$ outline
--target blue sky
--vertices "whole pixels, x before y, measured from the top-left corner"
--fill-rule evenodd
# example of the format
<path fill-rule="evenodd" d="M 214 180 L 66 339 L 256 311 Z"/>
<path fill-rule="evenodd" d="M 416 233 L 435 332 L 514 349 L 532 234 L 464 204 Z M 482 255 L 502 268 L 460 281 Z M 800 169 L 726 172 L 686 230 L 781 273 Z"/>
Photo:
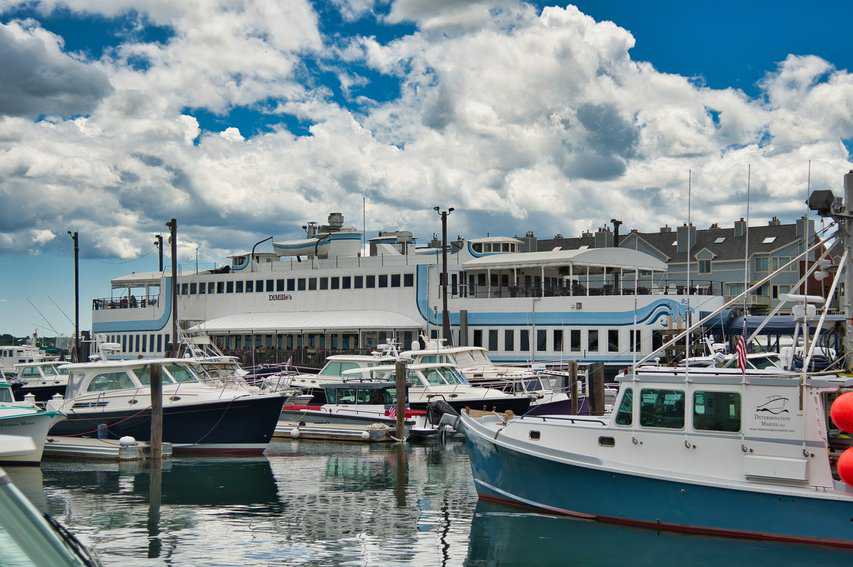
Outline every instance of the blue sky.
<path fill-rule="evenodd" d="M 0 217 L 0 331 L 54 333 L 29 302 L 34 302 L 57 331 L 68 332 L 71 326 L 54 302 L 72 314 L 69 227 L 81 231 L 83 328 L 89 327 L 89 299 L 109 294 L 109 277 L 154 267 L 151 238 L 173 214 L 182 225 L 182 266 L 193 270 L 196 246 L 205 268 L 270 233 L 291 238 L 306 219 L 322 220 L 335 207 L 358 219 L 362 194 L 371 202 L 371 230 L 406 225 L 425 241 L 436 228 L 429 206 L 438 201 L 458 208 L 453 231 L 473 236 L 485 233 L 573 233 L 606 222 L 612 209 L 637 211 L 626 223 L 646 230 L 679 221 L 683 213 L 665 205 L 681 192 L 687 167 L 709 188 L 698 221 L 730 223 L 743 209 L 743 169 L 754 163 L 758 216 L 798 217 L 806 160 L 812 159 L 816 185 L 837 186 L 853 150 L 853 128 L 842 110 L 851 100 L 849 29 L 853 4 L 839 1 L 818 7 L 789 2 L 656 2 L 600 1 L 575 4 L 591 21 L 560 4 L 347 0 L 283 3 L 281 12 L 260 4 L 231 15 L 145 1 L 121 0 L 110 6 L 86 0 L 53 3 L 0 1 L 0 52 L 17 64 L 0 97 L 0 193 L 7 205 Z M 33 79 L 31 69 L 55 70 L 53 83 L 47 73 Z"/>

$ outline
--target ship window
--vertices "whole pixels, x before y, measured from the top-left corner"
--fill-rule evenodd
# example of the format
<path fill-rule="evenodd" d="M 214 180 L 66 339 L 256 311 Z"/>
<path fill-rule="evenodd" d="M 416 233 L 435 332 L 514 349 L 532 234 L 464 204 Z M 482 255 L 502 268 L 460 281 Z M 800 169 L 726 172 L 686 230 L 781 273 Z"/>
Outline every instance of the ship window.
<path fill-rule="evenodd" d="M 684 392 L 680 390 L 642 389 L 640 403 L 640 424 L 645 427 L 654 427 L 679 429 L 684 427 Z"/>
<path fill-rule="evenodd" d="M 162 352 L 162 336 L 161 334 L 157 334 L 156 345 L 156 350 L 158 353 Z"/>
<path fill-rule="evenodd" d="M 341 362 L 328 362 L 322 369 L 319 374 L 325 376 L 341 376 Z"/>
<path fill-rule="evenodd" d="M 342 289 L 351 289 L 351 276 L 343 276 L 342 279 Z"/>
<path fill-rule="evenodd" d="M 194 282 L 190 284 L 190 289 L 189 291 L 190 295 L 195 295 L 197 292 L 197 284 Z"/>
<path fill-rule="evenodd" d="M 155 344 L 155 335 L 150 333 L 149 338 L 149 352 L 155 352 L 154 348 Z"/>
<path fill-rule="evenodd" d="M 523 328 L 520 332 L 520 350 L 525 352 L 530 350 L 529 330 Z"/>
<path fill-rule="evenodd" d="M 640 330 L 629 330 L 630 342 L 630 348 L 631 352 L 640 352 L 642 343 Z"/>
<path fill-rule="evenodd" d="M 504 351 L 510 351 L 510 352 L 515 350 L 515 332 L 512 328 L 508 330 L 505 330 L 504 345 Z"/>
<path fill-rule="evenodd" d="M 317 278 L 308 278 L 308 289 L 311 290 L 316 290 L 317 288 Z"/>
<path fill-rule="evenodd" d="M 632 389 L 626 387 L 615 418 L 615 423 L 619 425 L 631 425 L 632 423 L 633 400 Z"/>
<path fill-rule="evenodd" d="M 731 432 L 740 432 L 741 423 L 740 410 L 741 404 L 740 393 L 696 391 L 693 396 L 693 427 L 697 430 L 705 430 Z"/>
<path fill-rule="evenodd" d="M 250 293 L 254 292 L 254 282 L 253 280 L 249 280 L 245 282 L 245 292 Z"/>
<path fill-rule="evenodd" d="M 225 289 L 225 282 L 219 281 L 221 282 L 216 282 L 216 294 L 220 294 L 224 293 Z"/>
<path fill-rule="evenodd" d="M 236 283 L 235 288 L 235 293 L 243 293 L 244 285 L 244 281 L 240 280 L 239 280 L 234 283 Z"/>
<path fill-rule="evenodd" d="M 173 364 L 164 365 L 164 367 L 171 376 L 173 380 L 179 383 L 190 382 L 199 382 L 195 376 L 185 365 Z"/>
<path fill-rule="evenodd" d="M 297 290 L 302 291 L 306 290 L 306 279 L 304 278 L 299 278 L 297 281 Z"/>
<path fill-rule="evenodd" d="M 182 285 L 181 283 L 181 295 L 188 295 L 189 291 L 189 286 L 187 283 L 183 283 Z"/>
<path fill-rule="evenodd" d="M 336 290 L 334 289 L 339 289 L 340 285 L 340 278 L 338 277 L 331 277 L 330 280 L 330 284 L 331 289 Z"/>
<path fill-rule="evenodd" d="M 391 287 L 400 287 L 401 281 L 400 274 L 392 274 L 391 277 Z"/>
<path fill-rule="evenodd" d="M 563 348 L 563 330 L 553 330 L 553 350 L 556 352 L 562 352 Z"/>
<path fill-rule="evenodd" d="M 122 352 L 126 352 L 128 351 L 127 344 L 127 340 L 128 336 L 126 335 L 122 335 Z"/>
<path fill-rule="evenodd" d="M 581 331 L 578 329 L 571 329 L 570 332 L 570 350 L 573 352 L 579 352 L 581 349 Z"/>
<path fill-rule="evenodd" d="M 358 275 L 354 277 L 354 288 L 356 289 L 360 289 L 364 287 L 364 276 Z"/>
<path fill-rule="evenodd" d="M 270 279 L 268 279 L 267 281 L 266 279 L 266 284 L 265 288 L 267 292 L 271 292 L 274 291 L 274 280 Z"/>
<path fill-rule="evenodd" d="M 490 351 L 498 351 L 498 332 L 495 328 L 488 331 L 488 347 Z"/>
<path fill-rule="evenodd" d="M 403 274 L 403 281 L 404 287 L 414 287 L 414 274 L 410 273 Z M 452 280 L 453 294 L 456 294 L 456 274 L 452 274 Z"/>
<path fill-rule="evenodd" d="M 122 371 L 122 372 L 103 373 L 96 376 L 91 380 L 87 389 L 88 392 L 98 392 L 125 389 L 130 389 L 135 387 L 134 383 L 127 373 Z"/>
<path fill-rule="evenodd" d="M 367 275 L 366 278 L 366 287 L 369 288 L 375 288 L 376 286 L 376 279 L 375 275 Z"/>
<path fill-rule="evenodd" d="M 258 292 L 264 292 L 265 287 L 264 284 L 264 280 L 257 280 L 255 284 L 255 291 Z"/>
<path fill-rule="evenodd" d="M 234 292 L 234 282 L 232 281 L 228 281 L 226 284 L 227 287 L 226 290 L 229 294 Z"/>
<path fill-rule="evenodd" d="M 322 290 L 327 290 L 329 286 L 328 277 L 322 277 L 320 278 L 319 279 L 319 289 Z"/>
<path fill-rule="evenodd" d="M 619 352 L 619 329 L 608 329 L 608 344 L 607 348 L 608 352 Z"/>
<path fill-rule="evenodd" d="M 483 333 L 481 329 L 475 329 L 473 333 L 473 346 L 479 347 L 483 347 L 483 338 L 482 333 Z"/>
<path fill-rule="evenodd" d="M 207 287 L 205 282 L 199 282 L 198 289 L 198 293 L 201 294 L 206 294 L 206 287 Z"/>
<path fill-rule="evenodd" d="M 145 366 L 143 367 L 131 369 L 143 386 L 150 386 L 150 366 Z M 174 380 L 166 373 L 161 371 L 161 384 L 173 384 Z"/>
<path fill-rule="evenodd" d="M 281 291 L 285 291 L 285 280 L 283 279 L 277 279 L 276 282 L 276 291 L 281 292 Z"/>
<path fill-rule="evenodd" d="M 291 278 L 287 279 L 287 291 L 295 291 L 295 279 Z"/>
<path fill-rule="evenodd" d="M 385 274 L 380 274 L 378 278 L 378 286 L 379 288 L 383 288 L 388 287 L 388 276 Z"/>
<path fill-rule="evenodd" d="M 207 293 L 209 294 L 213 294 L 215 293 L 216 283 L 214 282 L 208 282 L 208 288 Z"/>
<path fill-rule="evenodd" d="M 473 246 L 474 251 L 478 252 L 482 252 L 482 244 L 480 243 L 474 243 Z"/>
<path fill-rule="evenodd" d="M 547 350 L 547 331 L 543 329 L 537 329 L 537 333 L 536 337 L 537 345 L 536 350 L 541 352 Z"/>
<path fill-rule="evenodd" d="M 599 342 L 599 330 L 589 330 L 587 337 L 587 350 L 591 352 L 597 352 L 599 349 L 598 341 Z"/>

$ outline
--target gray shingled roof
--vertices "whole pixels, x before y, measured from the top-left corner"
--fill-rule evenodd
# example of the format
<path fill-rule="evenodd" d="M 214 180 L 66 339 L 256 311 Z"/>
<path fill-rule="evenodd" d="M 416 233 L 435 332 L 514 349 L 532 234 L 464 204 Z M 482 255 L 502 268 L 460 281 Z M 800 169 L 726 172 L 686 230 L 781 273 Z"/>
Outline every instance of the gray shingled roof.
<path fill-rule="evenodd" d="M 727 228 L 719 228 L 697 229 L 695 233 L 695 242 L 691 243 L 692 257 L 695 261 L 696 254 L 706 248 L 713 253 L 715 260 L 731 260 L 742 259 L 744 255 L 744 237 L 736 238 L 734 226 Z M 777 225 L 751 226 L 749 230 L 749 255 L 771 252 L 798 240 L 796 224 L 781 224 Z M 624 245 L 636 235 L 668 257 L 669 262 L 677 263 L 686 261 L 683 253 L 676 255 L 677 247 L 673 244 L 677 239 L 677 229 L 673 228 L 671 232 L 642 232 L 620 235 L 620 245 Z M 594 248 L 595 236 L 583 236 L 585 237 L 538 239 L 537 247 L 539 251 L 551 250 L 558 246 L 564 249 L 573 249 L 585 245 Z M 767 237 L 776 237 L 773 242 L 763 243 Z M 721 243 L 715 243 L 718 238 L 725 238 Z"/>

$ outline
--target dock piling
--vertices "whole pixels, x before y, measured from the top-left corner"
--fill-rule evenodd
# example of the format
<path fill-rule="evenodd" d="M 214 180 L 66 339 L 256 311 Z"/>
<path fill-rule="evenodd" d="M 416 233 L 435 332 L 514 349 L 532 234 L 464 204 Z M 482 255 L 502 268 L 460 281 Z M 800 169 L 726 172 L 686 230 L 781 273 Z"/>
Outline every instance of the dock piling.
<path fill-rule="evenodd" d="M 578 362 L 573 360 L 568 362 L 568 371 L 569 375 L 567 388 L 567 392 L 569 397 L 570 409 L 570 415 L 577 415 L 578 409 L 577 389 L 578 369 Z"/>
<path fill-rule="evenodd" d="M 162 458 L 163 428 L 163 405 L 162 390 L 161 367 L 159 364 L 152 364 L 150 368 L 151 415 L 150 450 L 150 457 L 153 465 L 160 465 Z"/>
<path fill-rule="evenodd" d="M 405 440 L 405 410 L 407 402 L 406 360 L 397 360 L 395 364 L 395 377 L 396 381 L 395 385 L 396 399 L 396 432 L 398 440 L 401 442 Z"/>

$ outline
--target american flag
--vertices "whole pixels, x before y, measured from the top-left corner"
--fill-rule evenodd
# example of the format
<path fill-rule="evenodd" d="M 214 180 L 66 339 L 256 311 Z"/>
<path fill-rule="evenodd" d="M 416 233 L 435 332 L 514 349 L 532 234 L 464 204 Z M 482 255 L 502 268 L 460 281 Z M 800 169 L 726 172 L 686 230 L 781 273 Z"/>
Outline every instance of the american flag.
<path fill-rule="evenodd" d="M 745 339 L 742 333 L 738 338 L 736 346 L 737 360 L 738 366 L 743 374 L 745 374 L 746 366 L 746 361 L 747 357 Z"/>
<path fill-rule="evenodd" d="M 396 417 L 397 412 L 396 408 L 397 407 L 392 405 L 387 409 L 386 414 L 387 416 L 392 417 Z"/>

